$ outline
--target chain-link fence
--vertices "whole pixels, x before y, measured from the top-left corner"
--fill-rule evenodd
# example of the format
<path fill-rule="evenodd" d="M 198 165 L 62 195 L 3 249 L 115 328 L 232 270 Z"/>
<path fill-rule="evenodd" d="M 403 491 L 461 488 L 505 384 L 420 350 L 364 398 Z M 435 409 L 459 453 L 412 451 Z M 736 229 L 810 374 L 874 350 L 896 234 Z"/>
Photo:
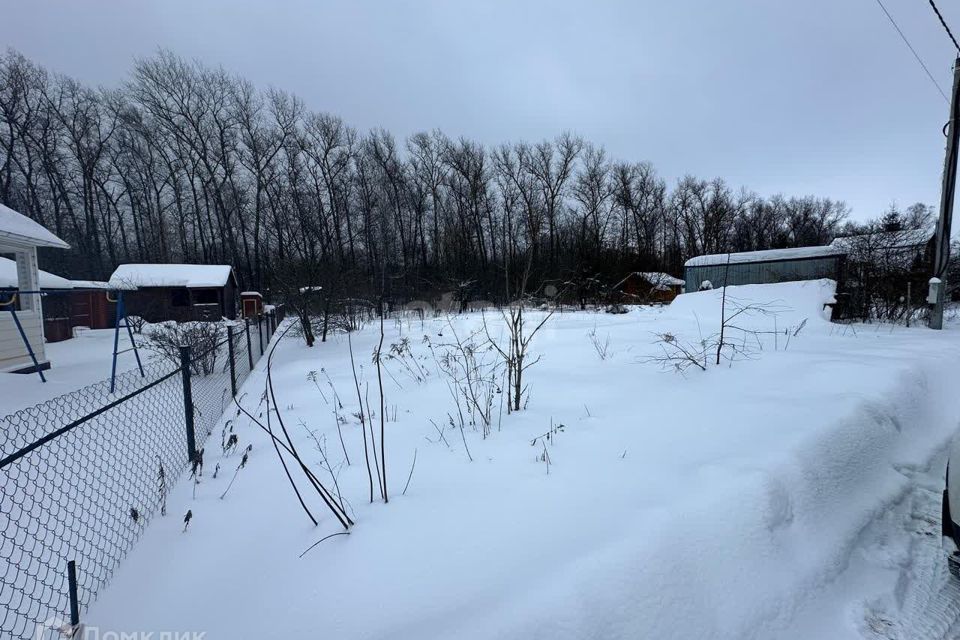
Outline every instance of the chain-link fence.
<path fill-rule="evenodd" d="M 230 327 L 227 338 L 213 347 L 215 353 L 183 354 L 189 363 L 205 359 L 213 365 L 200 372 L 197 367 L 169 360 L 152 362 L 145 367 L 145 378 L 137 370 L 118 376 L 115 393 L 109 393 L 109 379 L 0 418 L 0 638 L 33 638 L 37 627 L 54 619 L 69 621 L 72 616 L 67 562 L 76 561 L 76 604 L 80 610 L 92 603 L 155 514 L 165 511 L 167 495 L 189 464 L 191 446 L 201 449 L 229 403 L 264 352 L 283 315 L 282 307 L 261 317 Z"/>

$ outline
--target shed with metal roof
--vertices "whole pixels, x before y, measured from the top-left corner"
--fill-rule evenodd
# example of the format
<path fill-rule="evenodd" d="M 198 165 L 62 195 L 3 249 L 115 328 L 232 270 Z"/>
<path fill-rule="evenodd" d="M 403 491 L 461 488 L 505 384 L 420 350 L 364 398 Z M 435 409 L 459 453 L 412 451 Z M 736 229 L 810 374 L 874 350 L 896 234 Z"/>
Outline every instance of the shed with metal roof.
<path fill-rule="evenodd" d="M 815 246 L 789 249 L 778 249 L 697 256 L 686 261 L 684 268 L 685 291 L 690 292 L 705 288 L 733 285 L 757 284 L 826 278 L 841 281 L 846 255 L 844 248 L 832 246 Z"/>

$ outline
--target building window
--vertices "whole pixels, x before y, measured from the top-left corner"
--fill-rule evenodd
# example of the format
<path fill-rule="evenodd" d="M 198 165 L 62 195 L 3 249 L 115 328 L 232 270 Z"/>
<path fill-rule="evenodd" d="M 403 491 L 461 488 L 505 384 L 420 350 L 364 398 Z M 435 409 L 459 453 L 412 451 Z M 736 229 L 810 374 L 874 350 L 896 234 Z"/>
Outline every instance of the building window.
<path fill-rule="evenodd" d="M 171 306 L 176 307 L 184 307 L 189 306 L 189 292 L 185 289 L 176 289 L 171 289 Z"/>

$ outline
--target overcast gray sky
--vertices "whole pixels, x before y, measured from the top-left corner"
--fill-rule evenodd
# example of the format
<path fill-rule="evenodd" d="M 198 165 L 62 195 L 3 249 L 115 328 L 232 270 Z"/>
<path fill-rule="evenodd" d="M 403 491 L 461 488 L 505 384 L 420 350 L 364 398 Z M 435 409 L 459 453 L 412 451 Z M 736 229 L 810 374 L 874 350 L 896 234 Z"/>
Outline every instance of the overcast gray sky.
<path fill-rule="evenodd" d="M 563 1 L 269 0 L 0 0 L 0 46 L 15 48 L 38 63 L 92 84 L 114 86 L 126 76 L 135 56 L 149 56 L 161 47 L 244 76 L 261 86 L 273 85 L 299 94 L 311 109 L 335 113 L 360 129 L 383 126 L 400 136 L 434 128 L 491 143 L 522 139 L 534 141 L 570 129 L 607 148 L 614 158 L 651 161 L 670 181 L 688 172 L 705 178 L 720 176 L 761 193 L 814 194 L 848 201 L 858 219 L 876 215 L 892 202 L 938 204 L 948 107 L 873 0 L 657 0 Z M 926 0 L 883 0 L 948 95 L 954 51 Z M 939 0 L 950 26 L 960 32 L 960 8 L 955 0 Z"/>

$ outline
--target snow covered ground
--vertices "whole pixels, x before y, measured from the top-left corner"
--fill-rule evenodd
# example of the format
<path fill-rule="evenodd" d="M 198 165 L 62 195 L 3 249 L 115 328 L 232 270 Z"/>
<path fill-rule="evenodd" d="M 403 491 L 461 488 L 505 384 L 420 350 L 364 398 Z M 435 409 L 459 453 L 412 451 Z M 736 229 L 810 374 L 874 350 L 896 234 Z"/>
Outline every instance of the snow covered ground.
<path fill-rule="evenodd" d="M 60 395 L 110 377 L 112 360 L 114 329 L 85 330 L 73 339 L 46 344 L 47 355 L 52 368 L 45 372 L 46 383 L 41 382 L 37 374 L 0 373 L 0 386 L 3 390 L 3 402 L 0 414 L 8 414 L 23 408 L 32 406 Z M 118 373 L 137 367 L 134 354 L 128 351 L 119 355 L 117 369 Z M 120 339 L 120 351 L 129 348 L 129 339 L 124 332 Z M 145 362 L 153 356 L 149 351 L 141 350 L 141 356 Z"/>
<path fill-rule="evenodd" d="M 623 316 L 589 312 L 554 314 L 533 340 L 531 350 L 543 358 L 526 372 L 527 409 L 508 415 L 498 394 L 493 405 L 491 431 L 450 427 L 458 411 L 441 370 L 447 343 L 473 335 L 479 361 L 492 363 L 480 314 L 387 323 L 384 351 L 397 344 L 384 376 L 390 503 L 371 503 L 347 339 L 340 334 L 310 350 L 289 336 L 276 348 L 273 375 L 280 410 L 298 447 L 322 479 L 329 479 L 316 443 L 322 444 L 355 525 L 349 536 L 332 537 L 299 557 L 314 542 L 341 529 L 316 498 L 304 493 L 320 526 L 307 521 L 266 436 L 243 417 L 228 416 L 243 448 L 253 445 L 248 464 L 236 473 L 240 452 L 220 456 L 216 430 L 208 445 L 205 479 L 197 486 L 185 480 L 173 490 L 166 517 L 156 518 L 83 620 L 102 631 L 205 631 L 207 639 L 296 637 L 539 638 L 811 638 L 911 637 L 921 569 L 940 571 L 935 552 L 927 550 L 927 564 L 910 563 L 924 526 L 912 526 L 935 488 L 945 446 L 960 421 L 960 396 L 950 382 L 960 363 L 960 331 L 834 325 L 823 320 L 822 305 L 832 297 L 829 281 L 729 288 L 734 304 L 765 303 L 736 317 L 736 326 L 765 333 L 729 332 L 741 342 L 734 362 L 676 373 L 655 360 L 670 344 L 693 345 L 719 330 L 721 291 L 684 295 L 668 309 L 638 308 Z M 362 388 L 379 414 L 372 354 L 380 335 L 369 326 L 351 337 Z M 263 360 L 244 386 L 242 403 L 256 416 L 265 380 Z M 342 403 L 343 437 L 351 465 L 345 464 L 336 425 L 334 391 Z M 503 321 L 487 311 L 490 335 L 503 340 Z M 189 508 L 194 517 L 185 532 L 182 518 Z M 400 494 L 417 455 L 406 496 Z M 670 334 L 670 343 L 657 343 L 657 334 Z M 955 616 L 944 611 L 944 630 Z"/>

